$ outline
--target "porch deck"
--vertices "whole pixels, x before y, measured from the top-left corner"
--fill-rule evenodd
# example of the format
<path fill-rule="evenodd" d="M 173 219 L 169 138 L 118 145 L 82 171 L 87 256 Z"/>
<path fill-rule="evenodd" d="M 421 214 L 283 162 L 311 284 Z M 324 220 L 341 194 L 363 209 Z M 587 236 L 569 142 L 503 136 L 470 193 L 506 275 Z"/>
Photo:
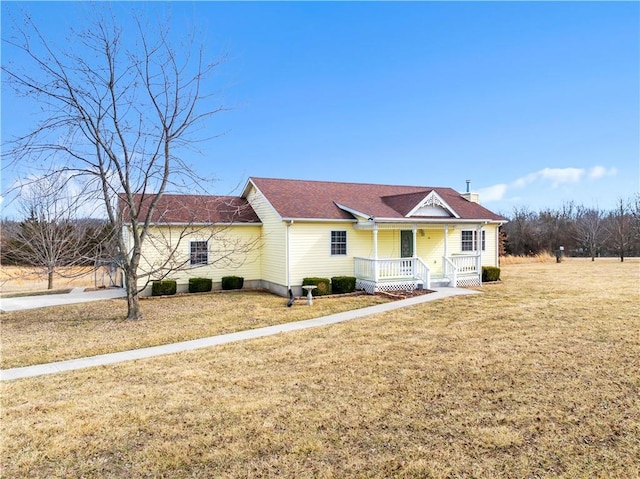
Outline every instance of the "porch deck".
<path fill-rule="evenodd" d="M 362 258 L 355 258 L 355 266 L 356 288 L 363 290 L 369 294 L 381 291 L 412 291 L 416 289 L 429 289 L 433 286 L 469 287 L 481 285 L 481 274 L 480 257 L 476 255 L 459 255 L 443 258 L 443 275 L 438 277 L 432 277 L 430 269 L 422 259 L 417 257 L 409 258 L 390 258 L 384 259 Z"/>

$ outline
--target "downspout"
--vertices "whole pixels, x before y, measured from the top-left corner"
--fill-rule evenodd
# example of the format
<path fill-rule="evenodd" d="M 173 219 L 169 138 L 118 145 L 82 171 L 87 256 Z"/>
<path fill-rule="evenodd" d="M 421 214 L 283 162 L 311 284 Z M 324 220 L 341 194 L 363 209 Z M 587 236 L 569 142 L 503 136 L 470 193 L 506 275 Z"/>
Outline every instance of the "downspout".
<path fill-rule="evenodd" d="M 286 277 L 287 289 L 291 291 L 290 272 L 290 228 L 294 222 L 293 220 L 289 220 L 287 224 L 286 233 L 286 256 L 285 260 L 286 266 Z"/>
<path fill-rule="evenodd" d="M 495 245 L 495 261 L 494 263 L 496 267 L 500 267 L 500 256 L 499 258 L 500 251 L 499 253 L 500 245 L 500 226 L 498 226 L 495 231 L 495 238 L 496 236 Z"/>
<path fill-rule="evenodd" d="M 477 269 L 479 277 L 480 286 L 482 286 L 482 238 L 483 226 L 486 222 L 478 225 L 477 232 L 477 248 L 478 254 L 477 265 Z"/>

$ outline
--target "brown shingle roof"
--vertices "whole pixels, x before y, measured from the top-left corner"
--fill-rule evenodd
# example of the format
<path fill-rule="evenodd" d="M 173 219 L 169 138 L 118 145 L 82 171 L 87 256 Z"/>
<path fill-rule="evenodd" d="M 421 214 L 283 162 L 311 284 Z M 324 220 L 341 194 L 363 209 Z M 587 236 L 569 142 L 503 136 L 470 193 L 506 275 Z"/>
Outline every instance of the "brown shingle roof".
<path fill-rule="evenodd" d="M 229 196 L 187 195 L 165 194 L 160 198 L 151 220 L 155 223 L 188 224 L 203 224 L 214 223 L 219 224 L 242 223 L 260 223 L 260 219 L 244 197 Z M 148 195 L 143 198 L 141 195 L 134 195 L 134 204 L 141 208 L 140 221 L 144 221 L 146 217 L 146 212 L 154 196 Z M 126 204 L 121 199 L 120 206 L 125 214 L 127 210 Z"/>
<path fill-rule="evenodd" d="M 433 190 L 463 219 L 478 219 L 496 221 L 501 221 L 505 219 L 476 203 L 468 201 L 453 189 L 440 187 L 406 186 L 297 180 L 261 178 L 249 178 L 251 182 L 261 191 L 282 218 L 303 219 L 353 219 L 352 215 L 337 206 L 337 204 L 376 218 L 403 218 Z"/>

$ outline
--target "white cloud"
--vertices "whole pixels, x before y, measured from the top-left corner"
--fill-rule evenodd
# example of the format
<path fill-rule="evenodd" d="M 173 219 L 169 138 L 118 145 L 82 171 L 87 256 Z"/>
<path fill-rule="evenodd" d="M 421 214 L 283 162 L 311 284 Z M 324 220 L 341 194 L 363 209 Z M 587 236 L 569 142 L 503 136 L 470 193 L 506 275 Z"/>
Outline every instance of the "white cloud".
<path fill-rule="evenodd" d="M 608 176 L 613 176 L 617 174 L 617 170 L 613 167 L 609 168 L 597 165 L 588 169 L 584 168 L 575 168 L 571 167 L 563 168 L 545 168 L 532 173 L 527 174 L 518 178 L 507 184 L 503 183 L 493 185 L 479 190 L 480 195 L 482 202 L 489 202 L 502 200 L 515 190 L 522 189 L 537 182 L 541 188 L 545 183 L 550 185 L 553 188 L 557 188 L 563 185 L 580 183 L 586 177 L 592 180 L 596 180 Z M 512 196 L 511 200 L 515 200 Z"/>
<path fill-rule="evenodd" d="M 536 173 L 540 178 L 551 181 L 553 187 L 557 187 L 561 184 L 568 183 L 578 183 L 585 174 L 585 170 L 581 168 L 545 168 Z"/>
<path fill-rule="evenodd" d="M 486 188 L 482 188 L 479 190 L 480 198 L 484 201 L 490 202 L 491 201 L 497 201 L 503 199 L 509 185 L 503 184 L 498 184 Z"/>
<path fill-rule="evenodd" d="M 614 176 L 617 174 L 617 170 L 614 166 L 608 169 L 602 166 L 598 165 L 590 168 L 588 175 L 590 179 L 598 179 L 602 178 L 606 176 Z"/>

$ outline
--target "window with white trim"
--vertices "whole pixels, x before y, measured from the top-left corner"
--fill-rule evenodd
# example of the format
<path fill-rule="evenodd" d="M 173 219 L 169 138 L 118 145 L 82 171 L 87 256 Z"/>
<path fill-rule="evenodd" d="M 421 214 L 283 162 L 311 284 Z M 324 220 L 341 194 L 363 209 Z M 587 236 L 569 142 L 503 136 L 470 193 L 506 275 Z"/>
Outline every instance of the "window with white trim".
<path fill-rule="evenodd" d="M 477 230 L 463 230 L 461 233 L 461 251 L 468 252 L 477 251 Z M 482 251 L 485 251 L 486 232 L 482 229 L 481 244 Z"/>
<path fill-rule="evenodd" d="M 190 241 L 190 266 L 197 266 L 204 265 L 208 264 L 208 241 Z"/>
<path fill-rule="evenodd" d="M 347 231 L 342 230 L 340 231 L 331 231 L 331 255 L 347 255 Z"/>

